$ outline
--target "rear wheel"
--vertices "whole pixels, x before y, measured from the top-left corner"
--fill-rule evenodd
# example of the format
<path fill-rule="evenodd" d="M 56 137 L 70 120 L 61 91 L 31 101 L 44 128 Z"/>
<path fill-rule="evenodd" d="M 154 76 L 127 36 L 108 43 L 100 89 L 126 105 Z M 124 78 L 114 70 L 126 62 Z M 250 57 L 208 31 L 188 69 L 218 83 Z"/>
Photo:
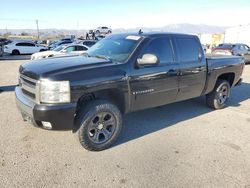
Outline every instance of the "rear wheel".
<path fill-rule="evenodd" d="M 207 105 L 215 109 L 221 109 L 225 107 L 227 102 L 230 95 L 230 85 L 228 81 L 226 80 L 218 80 L 213 91 L 206 96 L 206 101 Z"/>
<path fill-rule="evenodd" d="M 114 105 L 106 101 L 99 100 L 91 102 L 82 109 L 77 115 L 76 125 L 80 127 L 78 131 L 78 138 L 81 144 L 85 149 L 93 151 L 100 151 L 109 148 L 117 139 L 121 131 L 122 125 L 122 117 L 120 112 L 118 108 Z"/>
<path fill-rule="evenodd" d="M 12 53 L 12 55 L 20 55 L 20 54 L 19 50 L 13 50 Z"/>

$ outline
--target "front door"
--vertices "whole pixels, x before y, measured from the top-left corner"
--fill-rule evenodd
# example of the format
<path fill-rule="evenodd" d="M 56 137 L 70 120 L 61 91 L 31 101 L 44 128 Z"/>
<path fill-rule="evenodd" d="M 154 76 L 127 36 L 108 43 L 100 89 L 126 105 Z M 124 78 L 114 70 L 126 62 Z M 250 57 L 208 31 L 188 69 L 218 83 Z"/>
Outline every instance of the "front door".
<path fill-rule="evenodd" d="M 146 45 L 141 54 L 139 58 L 143 56 L 143 54 L 153 54 L 157 56 L 159 60 L 159 64 L 149 66 L 139 67 L 134 67 L 131 72 L 130 84 L 132 96 L 131 99 L 132 110 L 136 110 L 153 107 L 165 104 L 175 102 L 178 91 L 178 77 L 177 72 L 179 68 L 179 65 L 175 63 L 175 61 L 171 39 L 168 37 L 158 37 L 150 40 Z"/>

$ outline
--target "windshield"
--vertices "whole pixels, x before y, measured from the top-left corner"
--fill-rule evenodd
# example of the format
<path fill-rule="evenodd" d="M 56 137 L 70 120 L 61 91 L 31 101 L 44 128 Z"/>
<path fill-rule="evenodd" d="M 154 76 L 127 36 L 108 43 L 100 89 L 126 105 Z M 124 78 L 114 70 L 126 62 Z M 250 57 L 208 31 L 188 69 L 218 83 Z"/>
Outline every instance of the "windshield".
<path fill-rule="evenodd" d="M 104 57 L 109 59 L 112 61 L 120 62 L 124 62 L 130 55 L 135 48 L 138 43 L 138 42 L 141 37 L 137 36 L 111 36 L 100 41 L 91 47 L 87 52 L 87 53 L 89 56 L 98 57 Z"/>
<path fill-rule="evenodd" d="M 57 52 L 63 49 L 65 46 L 59 46 L 54 49 L 53 50 L 53 51 L 57 51 Z"/>

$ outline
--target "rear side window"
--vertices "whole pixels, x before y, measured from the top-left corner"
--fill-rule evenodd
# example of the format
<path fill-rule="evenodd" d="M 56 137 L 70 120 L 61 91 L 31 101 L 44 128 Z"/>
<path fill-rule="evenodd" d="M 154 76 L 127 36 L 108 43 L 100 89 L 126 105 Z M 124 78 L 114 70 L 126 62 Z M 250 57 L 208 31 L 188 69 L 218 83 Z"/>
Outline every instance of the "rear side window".
<path fill-rule="evenodd" d="M 88 49 L 86 47 L 82 46 L 76 46 L 76 51 L 86 51 Z"/>
<path fill-rule="evenodd" d="M 188 63 L 197 62 L 199 58 L 200 49 L 200 45 L 197 40 L 196 40 L 193 38 L 182 37 L 178 37 L 176 38 L 177 52 L 179 56 L 179 61 L 182 63 Z"/>
<path fill-rule="evenodd" d="M 16 46 L 36 46 L 34 44 L 30 43 L 17 43 Z"/>
<path fill-rule="evenodd" d="M 97 42 L 87 41 L 86 41 L 82 43 L 85 45 L 88 46 L 92 46 Z"/>
<path fill-rule="evenodd" d="M 143 51 L 143 54 L 153 54 L 157 56 L 160 62 L 160 64 L 164 64 L 173 62 L 174 61 L 173 57 L 172 44 L 171 46 L 170 38 L 166 37 L 160 37 L 152 40 Z"/>

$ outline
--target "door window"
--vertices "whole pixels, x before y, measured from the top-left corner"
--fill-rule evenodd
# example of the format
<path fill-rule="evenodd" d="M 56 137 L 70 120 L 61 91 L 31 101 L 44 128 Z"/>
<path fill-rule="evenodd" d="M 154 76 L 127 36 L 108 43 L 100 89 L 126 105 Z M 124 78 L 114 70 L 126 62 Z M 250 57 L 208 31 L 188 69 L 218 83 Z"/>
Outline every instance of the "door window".
<path fill-rule="evenodd" d="M 86 47 L 82 46 L 76 46 L 76 51 L 86 51 L 88 49 Z"/>
<path fill-rule="evenodd" d="M 184 37 L 177 37 L 176 40 L 177 50 L 179 57 L 179 61 L 182 63 L 187 63 L 196 61 L 197 62 L 199 58 L 200 49 L 200 45 L 196 39 L 189 37 L 190 38 Z"/>
<path fill-rule="evenodd" d="M 142 55 L 145 54 L 152 54 L 156 55 L 159 60 L 160 64 L 172 63 L 174 60 L 173 56 L 173 52 L 171 43 L 170 38 L 166 37 L 160 37 L 152 40 L 146 47 L 143 51 Z"/>
<path fill-rule="evenodd" d="M 30 47 L 28 46 L 34 47 L 35 45 L 36 44 L 28 43 L 17 43 L 16 46 L 21 46 Z"/>
<path fill-rule="evenodd" d="M 69 46 L 71 47 L 67 47 L 66 50 L 67 53 L 74 51 L 75 51 L 75 46 Z"/>

